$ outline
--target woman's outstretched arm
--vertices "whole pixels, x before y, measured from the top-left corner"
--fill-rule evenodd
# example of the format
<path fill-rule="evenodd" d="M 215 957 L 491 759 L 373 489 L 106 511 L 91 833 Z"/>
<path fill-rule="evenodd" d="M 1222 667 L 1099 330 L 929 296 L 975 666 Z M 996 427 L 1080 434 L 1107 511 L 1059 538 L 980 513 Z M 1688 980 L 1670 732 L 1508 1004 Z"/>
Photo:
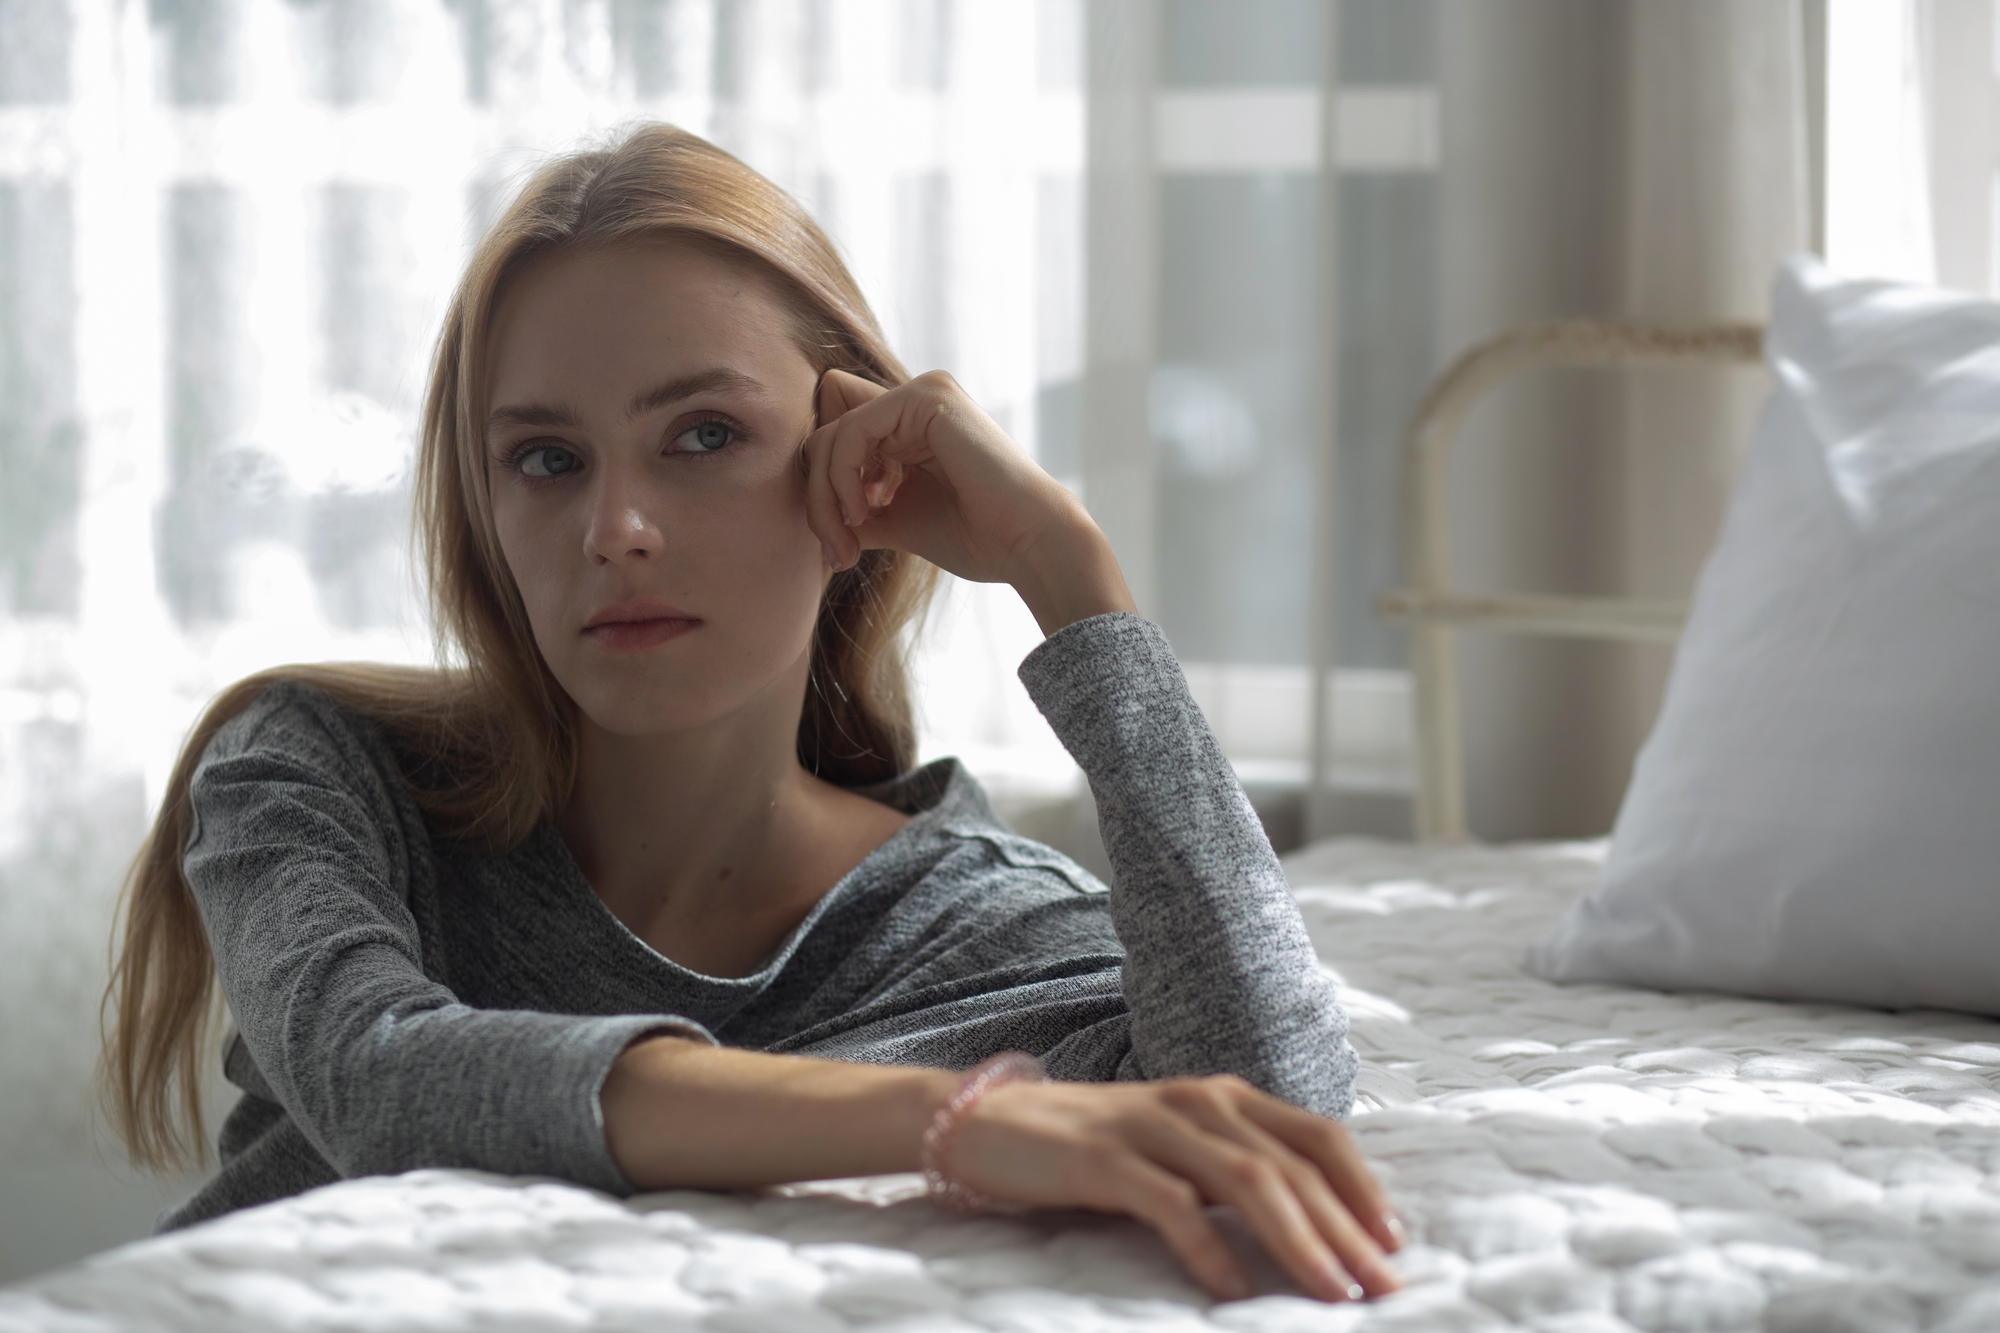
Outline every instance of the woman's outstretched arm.
<path fill-rule="evenodd" d="M 1387 1201 L 1341 1126 L 1227 1077 L 1112 1084 L 1040 1083 L 1000 1086 L 966 1112 L 946 1165 L 954 1179 L 995 1198 L 1036 1206 L 1084 1208 L 1133 1216 L 1155 1227 L 1206 1289 L 1227 1300 L 1253 1294 L 1235 1257 L 1203 1209 L 1210 1204 L 1235 1206 L 1300 1289 L 1330 1301 L 1388 1293 L 1400 1285 L 1384 1254 L 1399 1242 Z M 606 1138 L 620 1169 L 636 1186 L 725 1188 L 917 1169 L 923 1131 L 958 1088 L 961 1076 L 941 1071 L 763 1054 L 662 1036 L 634 1044 L 614 1066 L 601 1094 Z"/>
<path fill-rule="evenodd" d="M 341 1177 L 445 1166 L 560 1176 L 611 1191 L 624 1185 L 598 1126 L 597 1096 L 609 1068 L 636 1038 L 665 1030 L 706 1037 L 699 1024 L 671 1015 L 572 1015 L 474 1007 L 425 970 L 425 948 L 411 904 L 413 876 L 433 873 L 417 849 L 429 833 L 393 761 L 361 719 L 306 686 L 276 684 L 216 734 L 190 784 L 196 824 L 184 861 L 234 1023 L 255 1067 L 258 1095 L 283 1106 L 312 1149 Z"/>

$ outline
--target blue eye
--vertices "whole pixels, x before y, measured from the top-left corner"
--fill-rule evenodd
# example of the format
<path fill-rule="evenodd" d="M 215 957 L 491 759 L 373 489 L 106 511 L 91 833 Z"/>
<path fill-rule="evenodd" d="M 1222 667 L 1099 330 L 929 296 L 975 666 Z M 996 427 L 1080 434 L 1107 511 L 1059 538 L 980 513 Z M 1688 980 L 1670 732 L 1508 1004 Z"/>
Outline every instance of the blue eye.
<path fill-rule="evenodd" d="M 580 464 L 580 459 L 573 451 L 557 446 L 538 446 L 525 451 L 518 456 L 516 466 L 524 476 L 541 479 L 554 477 L 574 471 Z"/>
<path fill-rule="evenodd" d="M 676 437 L 674 442 L 679 452 L 698 454 L 717 452 L 734 440 L 734 430 L 722 421 L 711 420 L 694 425 Z"/>

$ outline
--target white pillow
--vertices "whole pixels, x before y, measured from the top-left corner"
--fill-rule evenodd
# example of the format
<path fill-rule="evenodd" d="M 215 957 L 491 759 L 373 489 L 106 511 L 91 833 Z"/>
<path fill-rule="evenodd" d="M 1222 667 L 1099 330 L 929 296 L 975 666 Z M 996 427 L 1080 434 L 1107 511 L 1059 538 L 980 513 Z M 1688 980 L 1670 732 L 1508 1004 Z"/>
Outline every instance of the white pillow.
<path fill-rule="evenodd" d="M 1775 378 L 1719 541 L 1702 574 L 1658 722 L 1640 754 L 1615 829 L 1603 880 L 1529 956 L 1532 969 L 1556 981 L 1619 981 L 1666 988 L 2000 1013 L 2000 305 L 1956 293 L 1840 278 L 1814 260 L 1788 263 L 1776 281 L 1765 353 Z"/>

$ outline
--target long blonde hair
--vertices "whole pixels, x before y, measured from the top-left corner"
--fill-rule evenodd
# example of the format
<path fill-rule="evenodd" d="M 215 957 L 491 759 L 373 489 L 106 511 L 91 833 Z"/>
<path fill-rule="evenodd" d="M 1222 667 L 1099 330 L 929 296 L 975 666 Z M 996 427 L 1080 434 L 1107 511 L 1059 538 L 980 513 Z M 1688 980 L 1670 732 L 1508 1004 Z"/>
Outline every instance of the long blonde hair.
<path fill-rule="evenodd" d="M 108 1018 L 100 1075 L 106 1108 L 134 1163 L 164 1172 L 207 1157 L 199 1078 L 219 1014 L 213 956 L 181 862 L 191 830 L 190 783 L 215 732 L 273 683 L 297 680 L 369 717 L 390 742 L 435 833 L 494 851 L 508 850 L 555 816 L 570 794 L 575 772 L 575 707 L 551 677 L 535 645 L 524 606 L 501 553 L 489 503 L 481 432 L 489 323 L 501 285 L 531 259 L 554 251 L 669 235 L 698 242 L 765 272 L 788 310 L 798 345 L 819 372 L 838 367 L 889 387 L 907 379 L 831 242 L 793 199 L 743 163 L 696 136 L 660 124 L 632 130 L 611 146 L 558 158 L 531 179 L 473 254 L 445 319 L 431 371 L 416 472 L 414 517 L 443 658 L 463 665 L 432 669 L 343 664 L 278 668 L 237 683 L 215 700 L 190 735 L 169 780 L 159 814 L 128 876 L 121 904 L 123 935 L 104 1000 Z M 909 768 L 915 756 L 901 632 L 927 600 L 936 570 L 914 557 L 877 549 L 831 579 L 818 612 L 796 749 L 805 768 L 843 786 L 879 781 Z"/>

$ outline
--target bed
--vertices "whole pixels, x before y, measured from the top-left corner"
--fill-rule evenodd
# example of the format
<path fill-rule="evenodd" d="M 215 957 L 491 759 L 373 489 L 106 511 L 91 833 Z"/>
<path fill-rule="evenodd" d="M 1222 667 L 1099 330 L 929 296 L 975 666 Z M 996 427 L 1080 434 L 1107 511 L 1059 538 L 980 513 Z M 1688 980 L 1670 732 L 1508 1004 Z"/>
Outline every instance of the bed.
<path fill-rule="evenodd" d="M 1773 1333 L 2000 1329 L 2000 1022 L 1944 1012 L 1898 1012 L 1542 981 L 1523 968 L 1523 952 L 1599 881 L 1603 844 L 1466 844 L 1451 641 L 1455 626 L 1630 639 L 1671 639 L 1686 607 L 1457 592 L 1449 585 L 1442 484 L 1452 436 L 1472 397 L 1504 373 L 1532 365 L 1754 360 L 1756 326 L 1562 326 L 1516 331 L 1471 354 L 1440 381 L 1412 430 L 1406 534 L 1411 585 L 1386 597 L 1384 610 L 1412 622 L 1419 738 L 1416 845 L 1332 839 L 1287 857 L 1286 868 L 1320 956 L 1340 982 L 1364 1064 L 1352 1127 L 1411 1227 L 1403 1292 L 1371 1305 L 1326 1306 L 1298 1297 L 1227 1217 L 1263 1294 L 1226 1305 L 1208 1301 L 1145 1228 L 1116 1219 L 1073 1214 L 958 1215 L 931 1205 L 914 1176 L 831 1182 L 755 1194 L 663 1193 L 622 1201 L 559 1182 L 441 1171 L 356 1180 L 120 1249 L 0 1292 L 0 1333 L 124 1329 L 711 1329 L 727 1333 L 829 1333 L 850 1328 L 1007 1333 L 1222 1329 L 1253 1333 L 1299 1330 L 1769 1330 Z"/>
<path fill-rule="evenodd" d="M 1140 1226 L 1085 1215 L 956 1216 L 925 1202 L 913 1178 L 887 1177 L 753 1194 L 665 1193 L 621 1201 L 565 1184 L 442 1171 L 357 1180 L 110 1252 L 0 1293 L 0 1330 L 501 1329 L 943 1330 L 1500 1330 L 1967 1330 L 2000 1328 L 2000 1023 L 1959 1015 L 1887 1012 L 1544 983 L 1521 970 L 1520 954 L 1597 875 L 1601 845 L 1430 846 L 1334 840 L 1289 857 L 1287 865 L 1314 942 L 1342 982 L 1365 1067 L 1354 1128 L 1417 1238 L 1401 1261 L 1408 1290 L 1371 1306 L 1326 1307 L 1299 1298 L 1264 1264 L 1258 1299 L 1211 1304 Z"/>

